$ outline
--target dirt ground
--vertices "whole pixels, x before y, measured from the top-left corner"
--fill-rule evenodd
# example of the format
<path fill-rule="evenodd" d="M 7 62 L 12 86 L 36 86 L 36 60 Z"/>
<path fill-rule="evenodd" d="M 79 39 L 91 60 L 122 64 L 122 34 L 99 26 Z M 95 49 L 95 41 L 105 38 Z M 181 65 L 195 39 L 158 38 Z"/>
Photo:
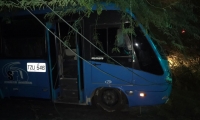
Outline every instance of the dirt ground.
<path fill-rule="evenodd" d="M 152 112 L 149 112 L 150 108 L 142 108 L 142 114 L 140 114 L 140 109 L 138 108 L 132 108 L 121 112 L 117 112 L 109 113 L 99 108 L 93 107 L 95 106 L 90 106 L 63 104 L 55 104 L 50 101 L 40 100 L 9 99 L 5 100 L 1 100 L 0 103 L 0 120 L 126 120 L 143 120 L 148 117 L 148 119 L 153 119 L 162 118 L 161 116 L 157 116 L 152 114 Z"/>
<path fill-rule="evenodd" d="M 34 100 L 18 98 L 18 99 L 15 98 L 0 100 L 0 120 L 200 120 L 200 115 L 198 112 L 200 104 L 185 100 L 185 96 L 181 97 L 173 97 L 173 100 L 167 104 L 164 105 L 152 106 L 141 107 L 141 112 L 139 107 L 130 108 L 120 112 L 117 112 L 109 113 L 99 108 L 92 106 L 75 105 L 69 104 L 52 103 L 51 101 L 34 99 Z"/>

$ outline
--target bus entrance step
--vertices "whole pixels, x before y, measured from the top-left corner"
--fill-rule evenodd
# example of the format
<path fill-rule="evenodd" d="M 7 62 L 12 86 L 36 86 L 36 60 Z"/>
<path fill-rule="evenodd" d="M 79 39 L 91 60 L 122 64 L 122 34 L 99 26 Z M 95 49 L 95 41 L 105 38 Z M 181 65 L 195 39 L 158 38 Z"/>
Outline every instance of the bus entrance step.
<path fill-rule="evenodd" d="M 69 78 L 65 78 L 67 79 L 60 79 L 60 84 L 61 90 L 62 88 L 65 89 L 76 89 L 77 91 L 78 88 L 77 79 Z"/>
<path fill-rule="evenodd" d="M 61 89 L 61 95 L 63 98 L 74 97 L 78 97 L 78 90 L 71 90 L 65 89 Z"/>
<path fill-rule="evenodd" d="M 60 80 L 77 80 L 77 78 L 67 78 L 64 77 L 60 78 Z"/>
<path fill-rule="evenodd" d="M 57 102 L 66 103 L 79 103 L 79 101 L 78 97 L 69 97 L 65 98 L 59 97 L 57 101 Z"/>
<path fill-rule="evenodd" d="M 60 96 L 58 100 L 59 102 L 70 103 L 78 103 L 79 101 L 79 97 L 78 99 L 79 94 L 78 89 L 77 78 L 61 78 L 60 81 L 60 90 L 61 88 Z"/>

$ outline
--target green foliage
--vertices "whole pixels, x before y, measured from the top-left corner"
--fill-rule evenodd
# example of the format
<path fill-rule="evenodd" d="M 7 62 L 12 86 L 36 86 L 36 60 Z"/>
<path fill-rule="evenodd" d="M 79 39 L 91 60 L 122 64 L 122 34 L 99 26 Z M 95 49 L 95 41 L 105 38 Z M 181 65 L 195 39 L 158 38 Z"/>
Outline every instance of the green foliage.
<path fill-rule="evenodd" d="M 63 38 L 62 41 L 64 41 L 65 45 L 64 43 L 64 48 L 67 44 L 68 47 L 71 47 L 70 41 L 71 37 L 71 35 L 75 35 L 75 31 L 71 29 L 72 30 L 68 31 L 68 35 Z M 81 22 L 82 18 L 77 19 L 73 24 L 72 27 L 76 29 L 75 30 L 79 31 L 77 30 L 81 29 Z"/>
<path fill-rule="evenodd" d="M 115 53 L 120 53 L 119 47 L 115 46 L 116 47 L 112 48 L 112 53 L 117 52 Z"/>
<path fill-rule="evenodd" d="M 196 56 L 192 55 L 185 57 L 184 55 L 177 52 L 174 52 L 172 56 L 171 54 L 168 59 L 173 73 L 174 85 L 175 86 L 179 89 L 190 91 L 200 91 L 200 87 L 199 89 L 200 83 L 200 58 L 197 54 Z"/>
<path fill-rule="evenodd" d="M 125 28 L 122 25 L 123 33 L 135 35 L 134 31 L 133 26 L 137 26 L 139 21 L 144 27 L 146 32 L 150 34 L 152 38 L 160 44 L 168 44 L 170 50 L 174 52 L 178 50 L 185 51 L 186 54 L 190 54 L 190 56 L 181 56 L 176 53 L 171 54 L 176 55 L 177 63 L 172 63 L 172 71 L 174 75 L 174 87 L 179 90 L 178 94 L 173 92 L 172 97 L 171 95 L 172 100 L 166 106 L 168 107 L 165 109 L 171 109 L 176 114 L 182 115 L 189 111 L 196 117 L 200 112 L 199 103 L 196 102 L 200 100 L 199 95 L 197 96 L 185 93 L 191 91 L 195 93 L 194 91 L 200 91 L 200 58 L 194 55 L 200 51 L 199 47 L 200 43 L 200 32 L 199 25 L 200 27 L 199 18 L 200 13 L 199 4 L 200 4 L 199 0 L 125 0 L 61 0 L 0 0 L 0 11 L 3 12 L 14 11 L 27 8 L 32 10 L 39 9 L 45 9 L 48 5 L 56 11 L 61 17 L 72 14 L 77 13 L 81 13 L 85 16 L 89 17 L 92 12 L 92 6 L 96 3 L 98 16 L 101 14 L 104 7 L 100 2 L 111 3 L 115 3 L 120 9 L 123 14 L 121 20 L 125 20 L 127 19 L 131 21 L 131 25 L 130 28 Z M 103 51 L 102 43 L 98 39 L 98 34 L 93 34 L 93 40 L 95 40 L 95 44 Z M 138 20 L 134 21 L 125 13 L 126 9 L 131 10 L 135 15 Z M 70 31 L 68 35 L 64 37 L 65 44 L 70 46 L 69 41 L 71 34 L 74 34 L 74 31 Z M 45 16 L 46 19 L 53 21 L 55 16 L 55 13 L 47 13 Z M 72 26 L 77 29 L 81 26 L 79 24 L 82 18 L 79 18 Z M 120 52 L 119 48 L 115 44 L 115 46 L 112 50 L 112 52 Z M 181 34 L 182 29 L 186 30 L 186 34 Z M 112 62 L 108 57 L 107 59 L 108 62 Z M 158 114 L 163 114 L 161 110 Z M 5 17 L 4 19 L 6 20 L 9 18 Z M 116 43 L 118 38 L 116 36 Z M 189 98 L 196 98 L 195 100 Z M 180 92 L 182 94 L 180 97 Z M 192 103 L 191 107 L 189 105 Z"/>
<path fill-rule="evenodd" d="M 103 50 L 101 51 L 105 52 L 101 41 L 99 41 L 98 36 L 99 35 L 95 32 L 93 36 L 93 40 L 95 41 L 95 45 L 99 48 L 101 49 L 99 50 Z"/>
<path fill-rule="evenodd" d="M 0 5 L 1 11 L 10 10 L 23 9 L 28 8 L 33 10 L 38 9 L 43 9 L 47 7 L 46 5 L 48 5 L 54 9 L 59 15 L 63 16 L 79 12 L 85 13 L 85 16 L 89 17 L 92 12 L 92 7 L 95 3 L 97 7 L 97 13 L 100 15 L 104 7 L 99 3 L 101 2 L 110 3 L 114 3 L 120 8 L 123 13 L 128 9 L 132 11 L 137 18 L 137 22 L 142 23 L 146 31 L 151 31 L 149 34 L 154 38 L 160 41 L 164 41 L 169 44 L 173 45 L 175 49 L 176 48 L 182 50 L 188 45 L 184 44 L 187 39 L 186 38 L 182 39 L 180 34 L 182 29 L 186 30 L 187 37 L 188 39 L 199 40 L 200 36 L 199 37 L 200 31 L 197 26 L 198 26 L 198 12 L 193 13 L 200 8 L 195 4 L 199 4 L 199 2 L 195 0 L 190 1 L 186 0 L 162 0 L 164 1 L 156 0 L 131 0 L 127 1 L 119 0 L 17 0 L 19 1 L 13 0 L 3 0 L 5 1 L 0 1 Z M 45 17 L 51 20 L 56 16 L 52 13 L 48 13 Z M 130 29 L 126 29 L 125 32 L 130 32 L 128 33 L 134 32 Z M 153 32 L 158 30 L 161 34 L 158 35 L 157 32 Z M 83 9 L 81 9 L 84 8 L 84 12 Z"/>

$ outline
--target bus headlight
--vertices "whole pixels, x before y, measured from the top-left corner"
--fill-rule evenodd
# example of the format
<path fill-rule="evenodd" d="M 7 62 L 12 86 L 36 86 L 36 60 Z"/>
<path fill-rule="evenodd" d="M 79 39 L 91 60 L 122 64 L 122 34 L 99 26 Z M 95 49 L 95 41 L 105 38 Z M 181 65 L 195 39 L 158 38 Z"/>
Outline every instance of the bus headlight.
<path fill-rule="evenodd" d="M 139 97 L 145 97 L 147 95 L 143 92 L 142 91 L 139 95 L 141 96 Z"/>

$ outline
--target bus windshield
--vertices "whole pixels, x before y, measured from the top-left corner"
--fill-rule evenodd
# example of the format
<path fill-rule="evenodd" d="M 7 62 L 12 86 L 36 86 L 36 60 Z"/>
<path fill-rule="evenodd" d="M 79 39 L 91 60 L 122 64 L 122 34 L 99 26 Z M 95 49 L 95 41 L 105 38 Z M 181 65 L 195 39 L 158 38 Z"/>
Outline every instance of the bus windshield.
<path fill-rule="evenodd" d="M 146 37 L 141 30 L 140 27 L 135 27 L 135 35 L 133 35 L 133 46 L 136 56 L 138 59 L 141 70 L 151 73 L 159 75 L 162 75 L 163 73 L 163 72 L 162 68 L 154 51 L 153 48 L 149 42 Z"/>

